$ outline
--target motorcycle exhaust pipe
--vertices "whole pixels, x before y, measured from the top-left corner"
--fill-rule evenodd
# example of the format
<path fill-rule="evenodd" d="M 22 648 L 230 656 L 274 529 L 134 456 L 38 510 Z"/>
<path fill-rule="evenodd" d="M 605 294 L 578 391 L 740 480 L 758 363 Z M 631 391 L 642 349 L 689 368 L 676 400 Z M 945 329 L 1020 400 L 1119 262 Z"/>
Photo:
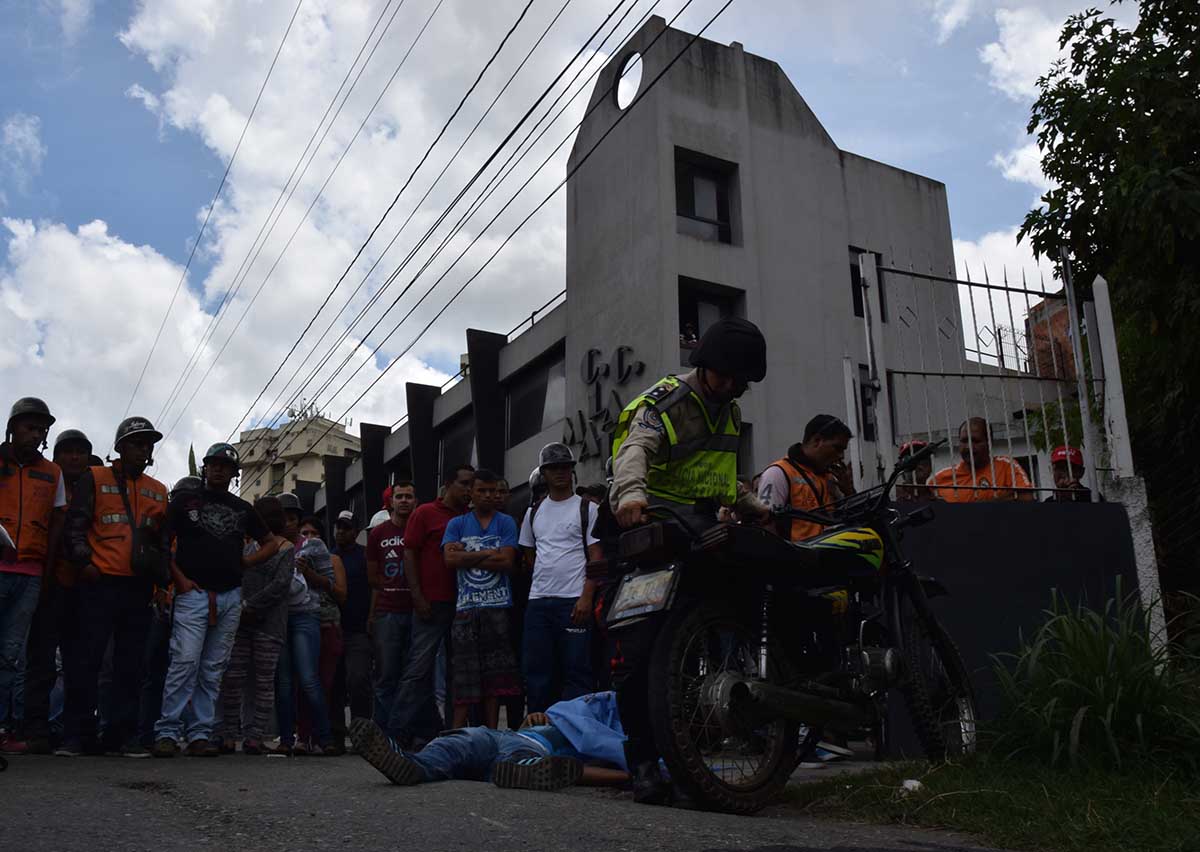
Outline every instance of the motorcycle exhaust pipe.
<path fill-rule="evenodd" d="M 758 680 L 750 680 L 724 672 L 710 694 L 717 706 L 718 715 L 724 718 L 744 718 L 748 715 L 764 721 L 781 717 L 811 726 L 844 731 L 852 731 L 874 723 L 873 714 L 867 709 L 846 701 L 819 696 L 798 690 L 788 689 Z"/>

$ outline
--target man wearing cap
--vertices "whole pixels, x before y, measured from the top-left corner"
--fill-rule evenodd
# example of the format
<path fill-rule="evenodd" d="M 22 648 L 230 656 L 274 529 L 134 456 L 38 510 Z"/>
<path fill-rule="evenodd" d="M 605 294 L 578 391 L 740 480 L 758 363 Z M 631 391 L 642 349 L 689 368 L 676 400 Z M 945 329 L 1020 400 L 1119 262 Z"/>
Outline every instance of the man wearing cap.
<path fill-rule="evenodd" d="M 811 419 L 805 428 L 802 441 L 789 447 L 787 455 L 770 465 L 760 477 L 758 498 L 763 504 L 773 509 L 786 508 L 818 512 L 835 501 L 839 486 L 832 472 L 841 462 L 853 433 L 841 419 L 829 414 L 819 414 Z M 780 525 L 780 533 L 794 543 L 821 534 L 823 526 L 814 521 L 798 518 L 784 519 Z"/>
<path fill-rule="evenodd" d="M 283 536 L 299 547 L 302 543 L 299 531 L 304 514 L 304 510 L 297 495 L 292 492 L 283 492 L 278 497 L 283 508 L 286 524 Z"/>
<path fill-rule="evenodd" d="M 51 753 L 50 698 L 57 677 L 56 650 L 61 648 L 62 668 L 64 683 L 78 678 L 77 664 L 79 612 L 76 585 L 76 570 L 60 547 L 53 570 L 44 577 L 40 601 L 34 617 L 27 646 L 25 686 L 25 722 L 29 751 L 36 754 Z M 74 486 L 90 465 L 93 444 L 81 430 L 67 429 L 57 434 L 53 449 L 53 460 L 61 469 L 68 494 L 73 493 Z"/>
<path fill-rule="evenodd" d="M 139 697 L 154 585 L 164 579 L 169 550 L 165 526 L 167 487 L 144 472 L 152 462 L 153 447 L 163 437 L 146 418 L 131 417 L 119 423 L 113 445 L 119 457 L 109 466 L 89 467 L 76 482 L 67 519 L 68 554 L 79 572 L 79 678 L 67 678 L 63 743 L 56 753 L 68 757 L 96 751 L 98 744 L 107 752 L 135 758 L 149 755 L 137 740 Z M 113 673 L 104 742 L 97 743 L 96 717 L 99 675 L 110 639 L 113 645 Z"/>
<path fill-rule="evenodd" d="M 344 713 L 336 712 L 337 708 L 344 707 L 348 696 L 352 718 L 371 716 L 373 702 L 373 691 L 371 679 L 372 654 L 371 641 L 367 628 L 372 593 L 367 574 L 365 548 L 357 542 L 359 527 L 353 511 L 343 510 L 338 515 L 334 525 L 335 546 L 331 552 L 340 558 L 343 564 L 346 578 L 346 599 L 341 608 L 341 625 L 344 649 L 335 678 L 333 690 L 332 713 L 333 733 L 338 745 L 342 744 L 346 735 Z"/>
<path fill-rule="evenodd" d="M 241 466 L 236 448 L 224 442 L 209 447 L 203 458 L 201 490 L 180 492 L 168 508 L 168 526 L 177 543 L 172 572 L 175 588 L 170 654 L 171 659 L 164 685 L 161 716 L 155 726 L 154 756 L 173 757 L 183 742 L 189 756 L 217 756 L 221 751 L 212 738 L 217 718 L 220 683 L 229 659 L 242 608 L 241 591 L 243 564 L 256 565 L 292 544 L 273 535 L 251 505 L 228 491 Z M 243 558 L 244 542 L 247 535 L 261 546 L 257 551 Z"/>
<path fill-rule="evenodd" d="M 8 729 L 15 685 L 24 663 L 26 643 L 42 583 L 56 556 L 66 502 L 65 483 L 59 466 L 42 456 L 49 429 L 55 420 L 44 401 L 26 396 L 13 404 L 7 424 L 5 440 L 0 446 L 0 522 L 15 545 L 0 554 L 0 753 L 24 753 L 27 745 Z"/>
<path fill-rule="evenodd" d="M 1063 503 L 1076 502 L 1083 503 L 1092 502 L 1092 491 L 1081 483 L 1085 469 L 1083 455 L 1080 449 L 1072 446 L 1059 446 L 1052 451 L 1051 460 L 1055 490 L 1044 502 L 1058 502 Z"/>

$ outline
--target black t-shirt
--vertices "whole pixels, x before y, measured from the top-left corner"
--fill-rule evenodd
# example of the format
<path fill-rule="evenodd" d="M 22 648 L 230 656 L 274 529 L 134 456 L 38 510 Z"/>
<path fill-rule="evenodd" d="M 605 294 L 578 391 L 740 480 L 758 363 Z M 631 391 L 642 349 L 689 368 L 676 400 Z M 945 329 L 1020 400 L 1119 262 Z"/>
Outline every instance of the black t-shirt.
<path fill-rule="evenodd" d="M 227 492 L 204 489 L 180 493 L 168 506 L 168 525 L 176 540 L 175 562 L 182 573 L 206 591 L 224 592 L 240 587 L 242 579 L 242 559 L 245 535 L 257 541 L 265 537 L 269 531 L 251 504 Z"/>

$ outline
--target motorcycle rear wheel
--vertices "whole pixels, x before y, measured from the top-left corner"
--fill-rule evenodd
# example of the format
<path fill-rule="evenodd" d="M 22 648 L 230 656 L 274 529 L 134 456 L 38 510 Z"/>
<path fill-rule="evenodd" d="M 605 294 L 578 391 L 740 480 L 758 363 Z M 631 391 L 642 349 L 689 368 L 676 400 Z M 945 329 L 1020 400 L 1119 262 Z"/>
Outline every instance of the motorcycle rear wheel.
<path fill-rule="evenodd" d="M 657 638 L 650 662 L 649 712 L 657 746 L 673 779 L 697 804 L 707 809 L 746 815 L 760 810 L 780 795 L 794 767 L 799 725 L 781 718 L 746 730 L 731 730 L 720 725 L 713 707 L 704 701 L 704 686 L 723 671 L 753 677 L 758 669 L 759 639 L 757 625 L 731 611 L 708 601 L 691 606 L 679 606 L 671 612 Z M 768 681 L 786 686 L 792 671 L 781 650 L 770 648 Z"/>
<path fill-rule="evenodd" d="M 900 591 L 898 605 L 907 674 L 903 691 L 916 734 L 931 762 L 966 756 L 975 753 L 978 737 L 977 706 L 967 667 L 953 639 L 933 613 L 922 591 Z"/>

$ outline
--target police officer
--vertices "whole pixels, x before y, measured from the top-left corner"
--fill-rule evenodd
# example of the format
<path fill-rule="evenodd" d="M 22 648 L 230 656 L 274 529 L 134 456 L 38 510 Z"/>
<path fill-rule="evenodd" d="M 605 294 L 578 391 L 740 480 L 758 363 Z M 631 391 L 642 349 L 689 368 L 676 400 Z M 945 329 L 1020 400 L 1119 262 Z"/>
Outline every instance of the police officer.
<path fill-rule="evenodd" d="M 645 522 L 647 509 L 656 504 L 693 512 L 698 502 L 703 502 L 702 515 L 714 522 L 717 504 L 734 505 L 737 500 L 737 456 L 742 417 L 736 401 L 752 382 L 762 381 L 766 373 L 766 343 L 756 325 L 742 318 L 719 319 L 707 330 L 689 358 L 693 370 L 682 376 L 668 375 L 630 402 L 619 416 L 613 439 L 613 481 L 610 497 L 619 525 L 626 528 Z M 752 510 L 757 502 L 751 497 L 743 508 Z"/>
<path fill-rule="evenodd" d="M 716 504 L 734 505 L 742 515 L 758 514 L 762 509 L 754 495 L 737 498 L 737 455 L 742 418 L 736 401 L 752 382 L 762 381 L 766 373 L 766 342 L 756 325 L 741 318 L 725 318 L 711 325 L 689 357 L 693 370 L 681 376 L 668 375 L 636 398 L 620 413 L 613 439 L 611 501 L 618 526 L 627 528 L 646 521 L 648 509 L 657 504 L 692 514 L 699 523 L 716 523 Z M 658 758 L 647 713 L 647 663 L 654 635 L 643 623 L 615 637 L 613 676 L 622 721 L 628 737 L 625 746 L 628 766 L 633 774 L 635 801 L 652 804 L 666 803 L 671 792 L 658 771 Z"/>

